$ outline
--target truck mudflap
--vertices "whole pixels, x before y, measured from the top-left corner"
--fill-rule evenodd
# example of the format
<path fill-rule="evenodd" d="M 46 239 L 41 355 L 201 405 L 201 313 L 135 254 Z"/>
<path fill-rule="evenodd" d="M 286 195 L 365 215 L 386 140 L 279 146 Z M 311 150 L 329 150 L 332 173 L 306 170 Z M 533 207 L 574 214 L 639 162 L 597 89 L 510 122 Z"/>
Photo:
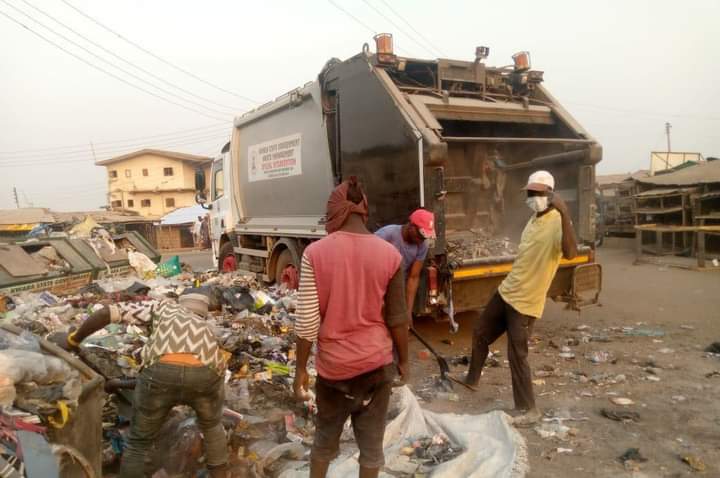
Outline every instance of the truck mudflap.
<path fill-rule="evenodd" d="M 599 297 L 602 287 L 602 266 L 597 263 L 589 263 L 575 267 L 572 274 L 571 281 L 570 294 L 559 297 L 560 301 L 567 302 L 567 308 L 578 311 L 586 307 L 599 304 Z"/>

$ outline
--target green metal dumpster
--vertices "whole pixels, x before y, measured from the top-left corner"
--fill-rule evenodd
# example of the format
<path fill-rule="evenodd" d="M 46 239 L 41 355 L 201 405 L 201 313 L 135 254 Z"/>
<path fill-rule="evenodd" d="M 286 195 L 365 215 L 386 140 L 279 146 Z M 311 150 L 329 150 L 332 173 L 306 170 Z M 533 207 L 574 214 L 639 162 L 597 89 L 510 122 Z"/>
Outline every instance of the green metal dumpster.
<path fill-rule="evenodd" d="M 77 408 L 63 428 L 59 429 L 48 427 L 48 437 L 51 443 L 65 445 L 79 451 L 90 465 L 97 478 L 102 477 L 102 452 L 103 448 L 102 425 L 102 412 L 105 398 L 104 385 L 104 379 L 87 365 L 77 358 L 54 344 L 39 338 L 40 346 L 44 353 L 56 356 L 67 363 L 79 372 L 83 380 L 82 390 Z M 74 463 L 70 460 L 64 460 L 60 478 L 75 478 L 87 476 L 79 463 Z M 0 324 L 0 327 L 14 334 L 20 334 L 22 329 L 8 324 Z"/>

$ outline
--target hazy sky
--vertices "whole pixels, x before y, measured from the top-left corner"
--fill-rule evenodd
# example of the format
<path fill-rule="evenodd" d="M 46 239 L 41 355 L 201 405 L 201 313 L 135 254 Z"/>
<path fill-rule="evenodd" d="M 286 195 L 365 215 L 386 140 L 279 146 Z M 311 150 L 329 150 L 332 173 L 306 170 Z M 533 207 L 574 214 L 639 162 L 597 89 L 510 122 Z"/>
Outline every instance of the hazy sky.
<path fill-rule="evenodd" d="M 238 96 L 264 102 L 315 78 L 326 60 L 332 57 L 344 59 L 358 53 L 375 31 L 393 32 L 400 54 L 426 58 L 445 57 L 472 60 L 477 44 L 491 47 L 488 65 L 509 65 L 512 52 L 530 50 L 534 69 L 545 70 L 545 85 L 605 147 L 600 173 L 624 172 L 648 167 L 650 150 L 665 150 L 664 122 L 672 122 L 672 149 L 720 156 L 720 97 L 717 84 L 720 77 L 720 43 L 717 32 L 720 4 L 718 0 L 666 1 L 517 1 L 512 2 L 396 0 L 236 1 L 178 1 L 0 0 L 1 11 L 92 64 L 145 89 L 202 112 L 208 116 L 168 103 L 124 83 L 71 56 L 0 14 L 0 208 L 14 207 L 12 188 L 17 187 L 22 207 L 30 204 L 61 210 L 93 209 L 105 204 L 105 168 L 94 166 L 91 141 L 100 160 L 147 146 L 213 156 L 227 138 L 233 116 L 255 105 Z M 137 49 L 69 7 L 69 3 L 155 55 L 224 90 L 210 86 Z M 20 11 L 94 53 L 96 57 L 38 25 Z M 93 45 L 61 26 L 55 19 L 106 49 Z M 431 44 L 407 27 L 402 19 L 411 23 Z M 357 18 L 357 22 L 334 6 L 333 2 Z M 144 79 L 165 91 L 139 81 Z M 169 95 L 174 93 L 194 103 Z"/>

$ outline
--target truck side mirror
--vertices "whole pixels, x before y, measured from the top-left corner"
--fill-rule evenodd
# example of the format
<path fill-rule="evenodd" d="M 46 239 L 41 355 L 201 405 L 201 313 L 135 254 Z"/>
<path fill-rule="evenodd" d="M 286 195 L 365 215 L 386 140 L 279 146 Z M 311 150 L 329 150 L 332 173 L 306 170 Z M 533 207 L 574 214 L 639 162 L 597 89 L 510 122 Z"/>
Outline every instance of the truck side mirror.
<path fill-rule="evenodd" d="M 199 169 L 195 171 L 195 190 L 198 192 L 203 192 L 205 189 L 205 184 L 206 184 L 204 171 L 201 169 Z"/>

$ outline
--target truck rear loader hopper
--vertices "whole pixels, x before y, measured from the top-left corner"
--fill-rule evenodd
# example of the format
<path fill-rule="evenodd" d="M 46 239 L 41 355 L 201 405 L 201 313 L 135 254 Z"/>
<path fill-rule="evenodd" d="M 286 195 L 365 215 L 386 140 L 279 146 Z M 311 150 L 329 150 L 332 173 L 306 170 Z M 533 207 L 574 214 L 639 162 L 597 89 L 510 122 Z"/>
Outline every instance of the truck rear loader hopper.
<path fill-rule="evenodd" d="M 369 227 L 373 230 L 387 224 L 402 224 L 414 208 L 423 207 L 435 213 L 437 235 L 424 268 L 414 313 L 439 317 L 482 308 L 512 266 L 513 254 L 484 246 L 483 239 L 517 240 L 531 213 L 525 205 L 524 186 L 531 171 L 544 168 L 555 176 L 557 193 L 568 203 L 580 242 L 593 245 L 595 234 L 595 166 L 602 156 L 602 148 L 542 86 L 543 72 L 531 70 L 527 51 L 514 56 L 513 66 L 494 68 L 484 65 L 488 49 L 479 46 L 474 61 L 413 59 L 394 56 L 386 35 L 378 35 L 375 55 L 365 45 L 363 52 L 345 61 L 331 59 L 316 80 L 235 119 L 230 147 L 214 162 L 210 201 L 214 209 L 220 196 L 230 200 L 218 222 L 227 221 L 229 209 L 238 218 L 222 231 L 214 247 L 221 265 L 224 254 L 235 254 L 240 268 L 259 273 L 268 281 L 297 276 L 286 272 L 298 269 L 303 247 L 324 235 L 325 204 L 332 187 L 352 174 L 361 178 L 370 201 Z M 548 295 L 577 309 L 598 302 L 602 274 L 591 247 L 581 247 L 578 257 L 562 261 Z M 216 195 L 218 171 L 224 169 L 224 193 Z M 198 190 L 204 189 L 205 177 L 198 173 Z"/>

